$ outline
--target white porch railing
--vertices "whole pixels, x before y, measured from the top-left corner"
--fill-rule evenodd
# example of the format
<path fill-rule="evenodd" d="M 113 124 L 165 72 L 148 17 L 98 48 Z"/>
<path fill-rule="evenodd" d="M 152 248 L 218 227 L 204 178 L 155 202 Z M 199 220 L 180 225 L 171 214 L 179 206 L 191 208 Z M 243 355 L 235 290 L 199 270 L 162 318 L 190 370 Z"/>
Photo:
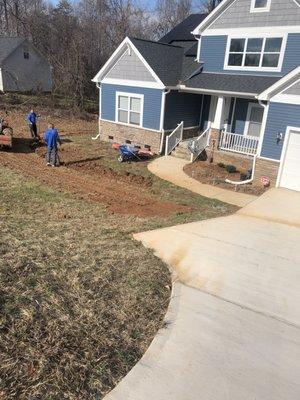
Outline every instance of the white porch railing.
<path fill-rule="evenodd" d="M 219 149 L 225 150 L 239 153 L 247 155 L 256 155 L 257 153 L 259 138 L 252 136 L 244 136 L 239 134 L 231 133 L 223 131 L 220 136 Z"/>
<path fill-rule="evenodd" d="M 188 144 L 188 148 L 191 153 L 191 162 L 194 162 L 208 145 L 209 145 L 210 133 L 210 126 L 208 126 L 208 128 L 203 132 L 196 139 L 192 139 Z"/>
<path fill-rule="evenodd" d="M 174 130 L 171 134 L 166 137 L 166 144 L 165 151 L 165 155 L 169 155 L 178 144 L 182 141 L 183 135 L 183 128 L 184 122 L 182 121 Z"/>

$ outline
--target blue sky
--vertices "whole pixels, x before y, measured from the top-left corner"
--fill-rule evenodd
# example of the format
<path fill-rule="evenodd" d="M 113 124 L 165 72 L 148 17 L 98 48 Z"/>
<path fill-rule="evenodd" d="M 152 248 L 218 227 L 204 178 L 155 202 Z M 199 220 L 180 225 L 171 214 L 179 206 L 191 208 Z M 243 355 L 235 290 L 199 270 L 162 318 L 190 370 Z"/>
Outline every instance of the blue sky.
<path fill-rule="evenodd" d="M 146 5 L 149 9 L 153 9 L 155 7 L 156 1 L 154 0 L 136 0 L 142 5 Z M 59 3 L 59 0 L 47 0 L 51 3 L 55 5 Z M 196 2 L 199 7 L 199 5 L 200 1 L 198 1 Z"/>

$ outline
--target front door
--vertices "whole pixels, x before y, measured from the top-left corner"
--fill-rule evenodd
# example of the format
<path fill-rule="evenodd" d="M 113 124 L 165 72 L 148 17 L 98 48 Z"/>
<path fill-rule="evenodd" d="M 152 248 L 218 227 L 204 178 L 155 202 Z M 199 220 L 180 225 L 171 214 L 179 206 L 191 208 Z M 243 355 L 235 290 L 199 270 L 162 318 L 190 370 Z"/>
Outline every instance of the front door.
<path fill-rule="evenodd" d="M 261 132 L 262 123 L 264 111 L 264 108 L 256 103 L 250 103 L 248 106 L 247 120 L 246 121 L 244 135 L 255 137 L 259 137 Z"/>

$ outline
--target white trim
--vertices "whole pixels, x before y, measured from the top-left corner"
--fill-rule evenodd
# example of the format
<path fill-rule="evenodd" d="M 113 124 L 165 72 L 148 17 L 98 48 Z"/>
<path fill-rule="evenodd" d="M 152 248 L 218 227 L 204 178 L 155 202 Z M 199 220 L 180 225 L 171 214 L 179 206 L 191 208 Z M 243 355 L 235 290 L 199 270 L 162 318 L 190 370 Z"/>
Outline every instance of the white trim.
<path fill-rule="evenodd" d="M 167 94 L 171 93 L 170 92 L 170 89 L 166 91 L 162 91 L 161 105 L 160 114 L 160 131 L 163 131 L 164 125 L 165 110 L 166 98 Z"/>
<path fill-rule="evenodd" d="M 131 80 L 112 78 L 108 78 L 104 77 L 104 78 L 101 82 L 101 83 L 106 84 L 111 84 L 124 86 L 141 87 L 145 88 L 162 89 L 164 88 L 164 86 L 156 82 L 142 81 Z"/>
<path fill-rule="evenodd" d="M 203 20 L 192 32 L 192 34 L 197 35 L 201 34 L 202 31 L 209 28 L 210 25 L 221 16 L 226 9 L 231 5 L 230 3 L 234 4 L 233 3 L 237 0 L 224 0 Z"/>
<path fill-rule="evenodd" d="M 201 36 L 200 38 L 196 38 L 198 43 L 197 50 L 197 54 L 196 61 L 200 62 L 201 45 Z"/>
<path fill-rule="evenodd" d="M 0 68 L 0 91 L 3 91 L 3 79 L 2 72 L 2 68 Z"/>
<path fill-rule="evenodd" d="M 268 161 L 277 162 L 279 163 L 281 161 L 276 159 L 260 156 L 257 158 Z"/>
<path fill-rule="evenodd" d="M 149 131 L 161 133 L 161 131 L 159 130 L 149 128 L 142 126 L 127 124 L 120 122 L 112 120 L 104 119 L 106 118 L 101 118 L 100 120 L 123 126 L 128 126 L 133 128 L 146 130 Z"/>
<path fill-rule="evenodd" d="M 144 64 L 145 66 L 155 79 L 158 83 L 159 83 L 164 87 L 166 86 L 163 83 L 151 67 L 140 53 L 137 48 L 136 48 L 132 42 L 130 42 L 131 45 L 133 49 L 136 53 L 137 55 Z"/>
<path fill-rule="evenodd" d="M 115 122 L 117 122 L 124 125 L 136 127 L 143 127 L 143 123 L 144 105 L 144 95 L 140 94 L 132 93 L 128 93 L 124 92 L 116 91 L 115 96 Z M 137 98 L 141 100 L 140 107 L 140 125 L 132 124 L 130 122 L 126 123 L 123 122 L 118 120 L 118 113 L 119 109 L 118 106 L 118 102 L 119 96 L 121 96 L 128 97 L 129 101 L 129 109 L 125 111 L 129 112 L 128 113 L 128 122 L 130 118 L 130 111 L 131 113 L 130 106 L 130 99 L 133 98 Z"/>
<path fill-rule="evenodd" d="M 217 102 L 214 117 L 211 127 L 219 130 L 222 128 L 223 122 L 223 118 L 225 103 L 225 98 L 224 96 L 220 96 L 217 98 Z"/>
<path fill-rule="evenodd" d="M 259 100 L 259 104 L 264 108 L 264 112 L 263 117 L 261 131 L 260 140 L 258 145 L 257 154 L 259 154 L 260 157 L 261 155 L 261 154 L 265 132 L 267 124 L 268 115 L 269 109 L 269 103 L 265 104 L 260 101 Z"/>
<path fill-rule="evenodd" d="M 249 35 L 249 37 L 254 34 L 261 35 L 265 36 L 271 32 L 276 32 L 276 34 L 280 35 L 292 33 L 300 33 L 300 25 L 293 26 L 284 26 L 252 27 L 226 28 L 226 32 L 223 28 L 210 29 L 202 33 L 202 37 L 209 36 L 217 36 L 238 35 Z"/>
<path fill-rule="evenodd" d="M 130 54 L 129 47 L 127 44 L 127 50 L 126 48 L 122 54 L 121 52 L 121 55 L 116 59 L 114 63 L 112 63 L 111 67 L 110 65 L 107 71 L 103 77 L 102 80 L 106 78 L 107 76 L 114 68 L 123 58 L 124 57 L 126 56 L 124 55 Z"/>
<path fill-rule="evenodd" d="M 214 95 L 219 96 L 217 95 L 233 96 L 251 98 L 256 98 L 258 94 L 254 93 L 248 93 L 224 91 L 213 90 L 205 89 L 191 88 L 187 87 L 184 85 L 178 85 L 178 90 L 182 92 L 199 93 Z"/>
<path fill-rule="evenodd" d="M 234 117 L 235 112 L 236 108 L 236 105 L 237 97 L 234 97 L 234 101 L 232 113 L 230 124 L 229 127 L 230 125 L 230 130 L 228 131 L 232 132 L 232 128 Z"/>
<path fill-rule="evenodd" d="M 231 7 L 237 0 L 223 0 L 192 32 L 192 34 L 196 35 L 203 34 L 202 32 L 209 29 L 212 24 L 221 17 L 223 13 Z M 290 0 L 295 2 L 294 3 L 300 7 L 300 5 L 297 0 Z M 248 28 L 238 28 L 239 30 L 243 30 L 243 31 Z M 224 33 L 224 28 L 220 28 L 219 32 L 223 30 Z M 300 27 L 298 25 L 298 31 Z M 284 22 L 284 17 L 283 19 L 283 24 Z M 272 27 L 268 27 L 269 29 Z M 281 27 L 277 27 L 275 28 L 279 28 Z M 228 31 L 226 28 L 226 32 Z"/>
<path fill-rule="evenodd" d="M 252 110 L 255 107 L 260 108 L 264 108 L 258 103 L 249 102 L 248 104 L 247 113 L 244 130 L 243 135 L 244 136 L 252 137 L 254 136 L 252 135 L 248 135 L 248 133 L 250 122 L 250 118 Z M 255 136 L 253 137 L 259 138 L 260 138 L 262 130 L 262 125 L 263 119 L 262 117 L 261 128 L 259 136 Z M 264 117 L 264 114 L 263 115 Z"/>
<path fill-rule="evenodd" d="M 212 126 L 213 122 L 215 118 L 216 108 L 217 104 L 218 96 L 214 95 L 212 95 L 210 101 L 209 111 L 208 118 L 209 123 L 210 122 L 212 128 Z"/>
<path fill-rule="evenodd" d="M 270 10 L 271 4 L 271 0 L 267 0 L 267 3 L 265 7 L 255 7 L 256 1 L 258 0 L 252 0 L 251 2 L 250 13 L 254 13 L 269 12 Z"/>
<path fill-rule="evenodd" d="M 300 127 L 297 127 L 287 126 L 286 130 L 285 135 L 284 141 L 281 154 L 280 163 L 278 174 L 277 176 L 276 187 L 279 187 L 282 178 L 283 168 L 286 156 L 288 146 L 289 142 L 290 136 L 291 131 L 299 131 L 299 135 L 300 133 Z"/>
<path fill-rule="evenodd" d="M 300 105 L 300 95 L 279 94 L 278 94 L 277 94 L 269 101 L 271 102 L 275 102 L 280 103 L 291 104 Z"/>
<path fill-rule="evenodd" d="M 288 35 L 286 34 L 283 35 L 271 33 L 270 32 L 264 35 L 254 34 L 245 34 L 243 33 L 232 35 L 227 36 L 226 52 L 225 53 L 223 69 L 225 70 L 246 71 L 274 72 L 280 72 L 282 68 Z M 261 52 L 256 52 L 260 54 L 260 66 L 256 67 L 238 66 L 229 66 L 228 64 L 230 52 L 230 45 L 232 39 L 245 39 L 243 54 L 243 59 L 242 64 L 244 64 L 246 55 L 250 53 L 246 51 L 249 38 L 259 38 L 263 39 L 263 42 Z M 279 54 L 278 67 L 263 67 L 262 64 L 264 54 L 278 54 L 278 52 L 269 52 L 265 53 L 264 51 L 266 40 L 266 39 L 270 38 L 282 38 L 281 48 Z"/>
<path fill-rule="evenodd" d="M 101 81 L 107 69 L 112 67 L 119 59 L 119 55 L 120 51 L 125 47 L 125 44 L 128 48 L 131 47 L 138 57 L 143 63 L 144 65 L 153 77 L 157 83 L 159 83 L 162 87 L 166 87 L 144 58 L 128 37 L 126 37 L 118 47 L 112 55 L 100 70 L 93 79 L 92 81 L 97 82 Z"/>
<path fill-rule="evenodd" d="M 128 42 L 127 38 L 125 38 L 120 44 L 107 61 L 102 67 L 92 80 L 94 82 L 99 82 L 101 79 L 103 74 L 106 70 L 113 62 L 115 63 L 119 58 L 116 59 L 116 56 L 117 58 L 119 54 L 122 49 Z"/>
<path fill-rule="evenodd" d="M 285 84 L 288 84 L 289 81 L 294 78 L 299 74 L 300 76 L 300 66 L 299 66 L 293 70 L 267 89 L 263 92 L 257 97 L 260 100 L 269 100 L 272 96 L 272 94 L 278 90 L 278 92 L 281 90 L 285 90 Z"/>

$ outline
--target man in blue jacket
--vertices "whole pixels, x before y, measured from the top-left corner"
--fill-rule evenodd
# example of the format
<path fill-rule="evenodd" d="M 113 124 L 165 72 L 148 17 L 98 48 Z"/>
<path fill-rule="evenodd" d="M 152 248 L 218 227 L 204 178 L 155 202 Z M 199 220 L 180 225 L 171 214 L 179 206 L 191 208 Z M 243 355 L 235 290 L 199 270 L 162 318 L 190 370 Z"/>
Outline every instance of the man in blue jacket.
<path fill-rule="evenodd" d="M 38 139 L 37 124 L 37 120 L 38 116 L 34 111 L 32 108 L 29 114 L 28 113 L 27 119 L 29 126 L 30 132 L 33 139 Z"/>
<path fill-rule="evenodd" d="M 51 167 L 59 166 L 60 163 L 57 148 L 58 150 L 58 145 L 61 145 L 61 140 L 60 138 L 57 130 L 52 123 L 50 123 L 44 135 L 44 139 L 47 145 L 47 149 L 46 160 L 47 166 L 53 166 Z"/>

